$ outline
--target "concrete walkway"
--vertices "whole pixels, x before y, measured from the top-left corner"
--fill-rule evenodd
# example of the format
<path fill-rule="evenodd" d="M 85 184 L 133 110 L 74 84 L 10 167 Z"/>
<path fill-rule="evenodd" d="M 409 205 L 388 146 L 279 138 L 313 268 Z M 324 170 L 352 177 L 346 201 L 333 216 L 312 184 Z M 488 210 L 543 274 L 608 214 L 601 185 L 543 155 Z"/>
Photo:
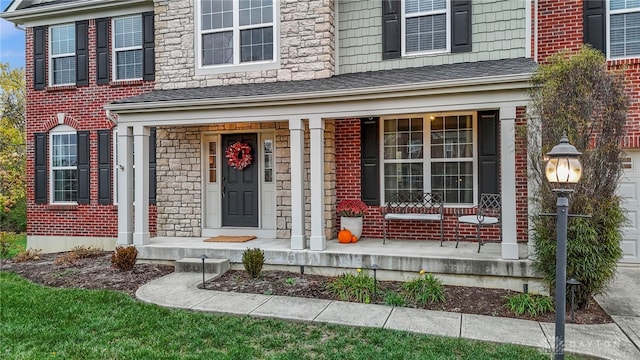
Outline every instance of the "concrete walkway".
<path fill-rule="evenodd" d="M 515 319 L 375 305 L 316 299 L 225 292 L 197 289 L 202 280 L 202 274 L 185 272 L 171 274 L 146 284 L 136 292 L 136 296 L 143 301 L 169 307 L 219 313 L 244 315 L 300 321 L 330 323 L 352 326 L 375 327 L 407 331 L 418 333 L 470 339 L 500 343 L 509 343 L 537 347 L 549 353 L 554 345 L 554 324 Z M 638 277 L 640 267 L 621 272 L 621 284 L 614 285 L 612 295 L 601 302 L 606 311 L 618 305 L 627 310 L 623 315 L 612 314 L 617 323 L 597 325 L 566 324 L 566 352 L 607 359 L 640 359 L 640 303 Z M 634 281 L 635 291 L 624 287 Z M 215 275 L 208 275 L 207 280 Z"/>

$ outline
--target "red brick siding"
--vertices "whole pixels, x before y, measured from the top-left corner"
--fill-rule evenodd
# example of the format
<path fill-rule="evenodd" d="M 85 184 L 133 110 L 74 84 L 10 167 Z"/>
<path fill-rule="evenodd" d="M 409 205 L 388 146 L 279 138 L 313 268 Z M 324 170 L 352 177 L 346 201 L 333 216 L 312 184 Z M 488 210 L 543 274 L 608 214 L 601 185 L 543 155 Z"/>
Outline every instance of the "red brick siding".
<path fill-rule="evenodd" d="M 117 205 L 98 205 L 97 200 L 97 129 L 111 129 L 114 125 L 107 117 L 102 106 L 117 99 L 132 96 L 151 91 L 154 86 L 153 82 L 135 81 L 124 83 L 97 86 L 96 82 L 95 21 L 89 20 L 89 86 L 78 87 L 68 86 L 33 90 L 33 33 L 30 27 L 26 32 L 26 68 L 27 104 L 26 109 L 27 131 L 27 196 L 28 200 L 27 213 L 28 220 L 27 235 L 76 236 L 117 237 Z M 48 131 L 58 124 L 57 113 L 66 113 L 64 123 L 78 130 L 90 130 L 91 204 L 66 206 L 46 204 L 34 204 L 34 133 Z M 150 231 L 156 233 L 156 207 L 150 206 Z"/>
<path fill-rule="evenodd" d="M 526 242 L 528 239 L 528 180 L 527 172 L 528 168 L 527 147 L 527 139 L 526 134 L 527 130 L 526 111 L 526 107 L 517 107 L 516 112 L 515 126 L 516 128 L 515 148 L 516 188 L 516 211 L 517 241 L 522 241 Z"/>
<path fill-rule="evenodd" d="M 576 52 L 582 47 L 583 41 L 583 4 L 582 0 L 538 0 L 538 61 L 542 63 L 551 55 L 565 49 L 571 52 Z"/>
<path fill-rule="evenodd" d="M 361 194 L 360 177 L 360 119 L 343 119 L 336 121 L 336 186 L 337 204 L 346 199 L 360 199 Z M 395 221 L 390 223 L 388 238 L 419 240 L 439 240 L 440 229 L 438 222 L 400 221 Z M 362 237 L 382 238 L 384 233 L 384 223 L 381 212 L 381 206 L 370 206 L 368 215 L 364 216 Z M 525 172 L 519 179 L 519 188 L 524 187 L 525 192 L 519 195 L 518 225 L 523 224 L 523 229 L 519 229 L 518 239 L 526 241 L 527 227 L 526 221 L 527 217 L 526 203 L 527 199 L 526 191 L 526 152 L 523 157 L 525 161 L 518 168 Z M 444 228 L 445 240 L 455 240 L 455 233 L 456 219 L 453 208 L 445 208 L 445 215 Z M 482 239 L 499 239 L 498 227 L 489 227 L 482 230 Z M 461 236 L 475 236 L 475 229 L 470 226 L 461 226 L 460 231 Z M 338 216 L 336 230 L 340 230 L 340 220 Z M 468 214 L 472 213 L 472 209 L 466 209 L 462 211 Z M 522 118 L 524 115 L 524 109 L 520 109 L 519 113 Z"/>

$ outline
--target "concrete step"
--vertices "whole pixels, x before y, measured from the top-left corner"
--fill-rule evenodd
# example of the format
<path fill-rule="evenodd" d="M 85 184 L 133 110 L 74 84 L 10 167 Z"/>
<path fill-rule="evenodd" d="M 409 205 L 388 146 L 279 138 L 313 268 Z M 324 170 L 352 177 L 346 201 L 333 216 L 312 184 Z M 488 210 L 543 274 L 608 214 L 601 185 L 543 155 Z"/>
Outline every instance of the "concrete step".
<path fill-rule="evenodd" d="M 183 258 L 175 261 L 175 272 L 196 272 L 201 273 L 202 271 L 203 262 L 201 258 Z M 206 258 L 204 262 L 204 272 L 208 274 L 224 274 L 230 268 L 230 264 L 228 259 L 222 259 Z"/>

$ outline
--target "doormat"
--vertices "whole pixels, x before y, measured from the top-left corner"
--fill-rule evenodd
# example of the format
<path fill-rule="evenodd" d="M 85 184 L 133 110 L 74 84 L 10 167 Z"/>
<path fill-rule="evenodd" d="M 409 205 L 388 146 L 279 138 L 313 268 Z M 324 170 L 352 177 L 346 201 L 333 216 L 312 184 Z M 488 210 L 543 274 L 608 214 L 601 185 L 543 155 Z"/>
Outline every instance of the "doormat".
<path fill-rule="evenodd" d="M 220 235 L 218 236 L 209 238 L 204 240 L 204 242 L 245 242 L 256 238 L 256 236 L 228 236 Z"/>

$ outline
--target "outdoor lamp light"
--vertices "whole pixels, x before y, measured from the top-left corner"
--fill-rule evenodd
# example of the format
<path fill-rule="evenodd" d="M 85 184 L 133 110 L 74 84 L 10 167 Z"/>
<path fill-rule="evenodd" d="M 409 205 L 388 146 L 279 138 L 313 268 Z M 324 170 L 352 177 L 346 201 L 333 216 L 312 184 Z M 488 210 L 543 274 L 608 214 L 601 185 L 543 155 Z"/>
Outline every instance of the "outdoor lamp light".
<path fill-rule="evenodd" d="M 574 146 L 569 143 L 566 133 L 564 133 L 559 144 L 553 147 L 551 151 L 546 154 L 549 158 L 545 168 L 545 175 L 557 194 L 557 244 L 556 248 L 555 309 L 556 318 L 555 331 L 555 347 L 554 351 L 556 360 L 564 360 L 565 336 L 566 299 L 567 239 L 567 228 L 569 204 L 568 194 L 572 191 L 571 186 L 578 183 L 582 174 L 582 165 L 578 157 L 582 154 Z"/>
<path fill-rule="evenodd" d="M 555 145 L 550 152 L 546 154 L 549 159 L 546 164 L 545 171 L 546 178 L 550 184 L 563 187 L 576 184 L 579 182 L 582 175 L 582 165 L 578 157 L 582 154 L 574 146 L 569 143 L 566 133 L 562 137 L 559 144 Z"/>

